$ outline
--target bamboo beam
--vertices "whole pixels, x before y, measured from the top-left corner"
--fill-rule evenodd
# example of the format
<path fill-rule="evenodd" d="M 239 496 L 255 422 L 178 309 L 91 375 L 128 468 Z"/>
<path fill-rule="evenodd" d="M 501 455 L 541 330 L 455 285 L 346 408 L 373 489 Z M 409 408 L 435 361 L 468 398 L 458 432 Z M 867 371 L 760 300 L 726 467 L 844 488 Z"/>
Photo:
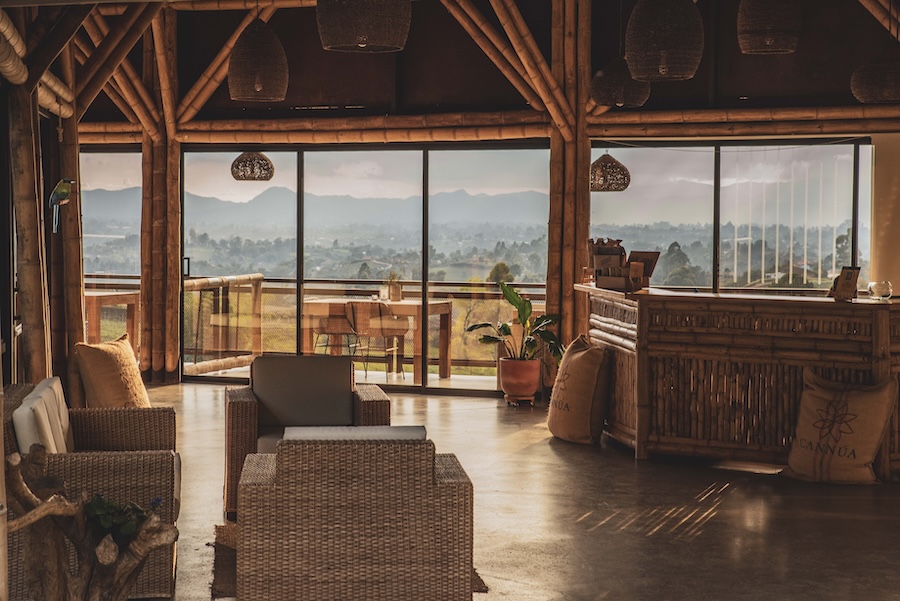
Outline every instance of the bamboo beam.
<path fill-rule="evenodd" d="M 60 150 L 60 175 L 75 180 L 68 203 L 61 217 L 61 235 L 63 244 L 64 298 L 67 351 L 65 356 L 68 362 L 69 386 L 70 391 L 75 380 L 74 344 L 86 341 L 85 322 L 83 255 L 81 180 L 79 155 L 78 124 L 74 118 L 64 118 L 62 124 L 63 129 Z M 74 87 L 75 63 L 72 47 L 68 46 L 63 52 L 60 60 L 62 76 L 69 87 Z"/>
<path fill-rule="evenodd" d="M 851 136 L 864 134 L 900 132 L 900 119 L 881 119 L 873 120 L 780 121 L 764 122 L 663 124 L 641 124 L 637 125 L 615 124 L 588 124 L 588 131 L 591 137 L 606 139 L 620 139 L 644 137 L 663 138 L 753 136 L 766 137 L 777 136 L 792 137 L 803 136 L 808 137 L 820 135 L 842 135 Z"/>
<path fill-rule="evenodd" d="M 92 133 L 140 133 L 143 131 L 139 124 L 119 122 L 81 122 L 78 127 L 79 134 Z"/>
<path fill-rule="evenodd" d="M 284 131 L 349 131 L 375 129 L 419 129 L 448 127 L 541 124 L 548 123 L 547 115 L 530 110 L 488 113 L 445 113 L 408 116 L 402 115 L 386 115 L 327 118 L 303 118 L 272 120 L 241 120 L 193 121 L 184 124 L 178 129 L 183 132 L 216 131 L 236 131 L 249 130 L 279 132 Z"/>
<path fill-rule="evenodd" d="M 103 91 L 130 123 L 137 124 L 140 122 L 131 104 L 126 101 L 122 95 L 115 79 L 112 79 L 104 86 Z M 76 35 L 73 40 L 74 44 L 74 53 L 76 60 L 82 63 L 87 60 L 88 53 L 92 48 L 89 42 L 83 39 L 81 35 Z"/>
<path fill-rule="evenodd" d="M 81 146 L 90 145 L 129 144 L 142 143 L 142 134 L 139 132 L 123 132 L 119 133 L 113 132 L 106 133 L 102 132 L 79 134 L 79 142 Z"/>
<path fill-rule="evenodd" d="M 535 89 L 543 101 L 555 124 L 567 141 L 571 141 L 574 137 L 571 126 L 572 121 L 563 106 L 565 102 L 564 98 L 560 99 L 559 85 L 550 73 L 548 79 L 544 74 L 545 70 L 550 71 L 541 55 L 532 54 L 528 40 L 535 41 L 526 27 L 524 33 L 520 31 L 509 9 L 509 5 L 503 0 L 490 0 L 492 5 L 512 45 L 523 64 Z M 518 15 L 518 10 L 513 8 Z"/>
<path fill-rule="evenodd" d="M 576 116 L 576 145 L 575 198 L 574 245 L 573 284 L 581 282 L 582 268 L 590 266 L 586 240 L 590 237 L 591 203 L 589 174 L 591 162 L 591 141 L 587 131 L 587 113 L 580 111 Z M 592 0 L 570 0 L 576 7 L 574 30 L 576 37 L 575 49 L 576 73 L 576 94 L 572 106 L 585 106 L 590 98 L 590 82 L 592 77 L 591 58 L 592 34 L 591 26 L 592 18 Z M 573 337 L 588 331 L 589 302 L 586 295 L 574 293 L 573 285 L 569 285 L 573 295 Z"/>
<path fill-rule="evenodd" d="M 172 141 L 176 133 L 176 108 L 175 103 L 177 83 L 176 39 L 175 34 L 175 13 L 167 9 L 160 13 L 152 23 L 153 42 L 157 68 L 159 77 L 160 93 L 163 111 L 163 116 L 167 137 Z"/>
<path fill-rule="evenodd" d="M 509 58 L 496 44 L 502 41 L 493 29 L 476 9 L 477 19 L 462 8 L 462 3 L 469 0 L 441 0 L 445 7 L 498 69 L 525 99 L 527 103 L 540 112 L 546 108 L 531 84 L 526 81 L 527 73 L 523 77 L 524 68 L 507 43 L 503 43 L 509 54 L 513 55 L 518 66 L 511 63 Z M 487 29 L 494 31 L 494 35 L 498 37 L 497 43 L 486 34 Z"/>
<path fill-rule="evenodd" d="M 561 287 L 559 335 L 563 341 L 571 341 L 575 336 L 574 293 L 573 284 L 577 252 L 576 245 L 578 190 L 577 184 L 578 166 L 578 143 L 584 140 L 584 132 L 579 133 L 576 128 L 573 140 L 566 140 L 563 146 L 564 167 L 562 207 L 562 260 L 560 277 Z M 561 0 L 554 3 L 551 30 L 555 51 L 562 45 L 562 51 L 553 53 L 552 80 L 563 82 L 566 106 L 577 106 L 576 62 L 577 58 L 575 33 L 576 7 L 574 0 Z M 585 246 L 584 242 L 577 246 Z"/>
<path fill-rule="evenodd" d="M 171 2 L 170 6 L 177 10 L 199 11 L 218 10 L 230 10 L 249 9 L 257 7 L 288 8 L 313 7 L 316 6 L 316 0 L 264 0 L 257 2 L 254 0 L 192 0 L 180 1 Z"/>
<path fill-rule="evenodd" d="M 22 323 L 22 353 L 25 382 L 36 383 L 50 375 L 49 325 L 46 311 L 48 294 L 45 265 L 42 203 L 37 193 L 38 174 L 35 163 L 35 141 L 33 125 L 34 113 L 31 95 L 22 86 L 12 86 L 8 92 L 10 161 L 12 185 L 12 200 L 16 216 L 15 222 L 17 251 L 16 264 L 19 285 L 18 308 Z"/>
<path fill-rule="evenodd" d="M 551 128 L 546 124 L 526 124 L 520 125 L 435 128 L 418 130 L 414 129 L 337 131 L 233 131 L 177 132 L 176 139 L 181 143 L 283 143 L 288 144 L 311 143 L 328 143 L 332 144 L 349 143 L 425 142 L 430 141 L 466 141 L 547 138 Z"/>
<path fill-rule="evenodd" d="M 121 68 L 116 68 L 113 72 L 112 77 L 107 79 L 107 85 L 115 83 L 118 93 L 129 108 L 125 109 L 117 105 L 127 117 L 129 112 L 134 114 L 136 118 L 150 134 L 152 139 L 157 142 L 160 138 L 160 134 L 158 126 L 159 118 L 153 107 L 148 107 L 139 95 L 138 87 L 143 88 L 138 78 L 128 76 L 124 69 L 125 64 L 131 65 L 127 59 L 123 57 Z M 84 22 L 84 27 L 94 44 L 102 43 L 103 37 L 103 27 L 90 18 Z M 83 49 L 93 51 L 83 40 L 81 44 Z M 111 99 L 115 102 L 114 97 L 110 95 Z"/>
<path fill-rule="evenodd" d="M 120 65 L 120 69 L 124 74 L 116 72 L 117 79 L 124 79 L 131 84 L 137 94 L 143 102 L 154 123 L 160 122 L 160 114 L 156 102 L 151 96 L 142 81 L 136 70 L 128 58 L 125 58 Z M 110 28 L 103 17 L 95 13 L 92 17 L 102 36 L 108 35 Z"/>
<path fill-rule="evenodd" d="M 87 87 L 92 85 L 92 80 L 99 76 L 101 68 L 107 63 L 115 50 L 134 25 L 147 6 L 147 3 L 131 4 L 117 24 L 116 28 L 112 30 L 100 41 L 92 36 L 96 49 L 91 54 L 87 62 L 81 67 L 77 73 L 78 88 L 75 94 L 80 95 Z M 85 30 L 90 34 L 90 30 L 86 25 Z"/>
<path fill-rule="evenodd" d="M 76 116 L 80 120 L 87 108 L 96 97 L 113 73 L 119 66 L 158 13 L 162 8 L 162 3 L 147 5 L 134 25 L 123 38 L 121 42 L 88 86 L 78 96 L 76 107 Z"/>
<path fill-rule="evenodd" d="M 900 118 L 900 105 L 859 104 L 850 106 L 820 107 L 729 109 L 707 109 L 672 111 L 612 112 L 597 116 L 589 116 L 588 121 L 593 124 L 611 125 L 660 124 L 684 124 L 782 121 L 868 120 Z"/>
<path fill-rule="evenodd" d="M 169 249 L 166 238 L 167 230 L 166 221 L 167 200 L 166 196 L 167 158 L 166 152 L 167 146 L 164 142 L 153 142 L 152 162 L 151 201 L 153 214 L 151 228 L 151 269 L 150 278 L 152 326 L 151 333 L 151 372 L 154 381 L 160 381 L 163 377 L 165 369 L 167 335 L 166 330 L 167 321 L 166 314 L 167 307 L 166 300 L 167 278 L 166 268 Z"/>
<path fill-rule="evenodd" d="M 166 251 L 165 262 L 166 283 L 165 300 L 165 381 L 177 381 L 180 362 L 181 339 L 180 335 L 181 323 L 181 259 L 182 255 L 181 240 L 181 203 L 180 184 L 181 150 L 179 142 L 171 138 L 167 145 L 166 160 L 165 216 L 166 220 L 165 247 Z"/>
<path fill-rule="evenodd" d="M 67 6 L 63 14 L 54 24 L 45 37 L 41 40 L 39 45 L 28 53 L 25 62 L 28 69 L 29 75 L 25 85 L 28 90 L 33 90 L 52 64 L 71 40 L 95 5 Z M 66 99 L 71 102 L 72 98 Z"/>
<path fill-rule="evenodd" d="M 140 299 L 141 321 L 141 339 L 139 349 L 139 367 L 145 380 L 152 379 L 151 369 L 152 329 L 153 322 L 151 280 L 153 272 L 151 264 L 153 243 L 152 235 L 153 229 L 154 207 L 152 201 L 153 177 L 153 143 L 149 135 L 145 131 L 142 135 L 142 208 L 140 239 L 140 252 L 141 260 L 140 274 L 141 278 Z"/>
<path fill-rule="evenodd" d="M 179 123 L 189 122 L 201 109 L 226 77 L 230 58 L 233 47 L 241 33 L 257 18 L 265 22 L 269 20 L 276 10 L 273 6 L 269 6 L 261 10 L 257 7 L 250 10 L 211 62 L 181 101 L 176 112 Z"/>
<path fill-rule="evenodd" d="M 859 0 L 861 5 L 867 9 L 886 30 L 888 30 L 895 39 L 900 39 L 900 22 L 897 15 L 900 14 L 896 8 L 891 6 L 891 0 Z"/>

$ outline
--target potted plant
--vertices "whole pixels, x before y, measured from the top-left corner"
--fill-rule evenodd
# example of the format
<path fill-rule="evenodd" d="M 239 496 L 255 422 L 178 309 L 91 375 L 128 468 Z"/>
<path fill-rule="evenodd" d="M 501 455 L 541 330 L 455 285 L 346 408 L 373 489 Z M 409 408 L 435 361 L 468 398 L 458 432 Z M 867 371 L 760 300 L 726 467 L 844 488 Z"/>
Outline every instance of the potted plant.
<path fill-rule="evenodd" d="M 532 302 L 518 293 L 514 288 L 503 282 L 498 282 L 503 295 L 516 311 L 514 319 L 508 322 L 496 324 L 485 322 L 472 324 L 465 329 L 469 332 L 488 328 L 491 333 L 483 333 L 479 339 L 483 344 L 501 345 L 505 355 L 499 359 L 499 376 L 500 384 L 508 404 L 528 401 L 533 404 L 534 396 L 540 384 L 541 362 L 535 355 L 542 348 L 541 341 L 545 344 L 548 351 L 559 363 L 562 357 L 564 347 L 550 327 L 559 321 L 559 315 L 542 315 L 532 319 Z"/>
<path fill-rule="evenodd" d="M 394 301 L 402 300 L 402 289 L 399 276 L 395 271 L 391 270 L 388 275 L 387 281 L 388 291 L 388 296 L 389 300 Z"/>

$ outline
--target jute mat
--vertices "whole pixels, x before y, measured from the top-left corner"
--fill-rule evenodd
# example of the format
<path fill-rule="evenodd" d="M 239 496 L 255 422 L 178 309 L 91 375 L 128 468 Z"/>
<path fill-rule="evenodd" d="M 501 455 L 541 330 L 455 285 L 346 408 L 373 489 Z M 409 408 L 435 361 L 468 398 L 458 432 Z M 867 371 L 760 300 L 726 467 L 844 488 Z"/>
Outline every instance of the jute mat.
<path fill-rule="evenodd" d="M 211 595 L 213 599 L 226 598 L 233 598 L 236 594 L 236 542 L 237 528 L 236 524 L 216 525 L 215 530 L 214 577 L 211 587 Z M 488 593 L 488 588 L 475 570 L 473 568 L 472 581 L 472 590 L 476 593 Z"/>

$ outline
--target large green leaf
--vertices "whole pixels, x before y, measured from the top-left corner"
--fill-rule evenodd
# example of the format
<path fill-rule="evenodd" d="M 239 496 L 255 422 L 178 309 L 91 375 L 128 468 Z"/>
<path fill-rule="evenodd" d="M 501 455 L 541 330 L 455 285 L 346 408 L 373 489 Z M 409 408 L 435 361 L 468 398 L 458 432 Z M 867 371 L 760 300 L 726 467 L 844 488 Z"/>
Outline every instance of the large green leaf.
<path fill-rule="evenodd" d="M 518 322 L 523 325 L 526 325 L 530 318 L 532 313 L 532 304 L 530 300 L 521 296 L 514 288 L 503 282 L 498 282 L 504 296 L 508 302 L 516 308 L 518 315 Z"/>

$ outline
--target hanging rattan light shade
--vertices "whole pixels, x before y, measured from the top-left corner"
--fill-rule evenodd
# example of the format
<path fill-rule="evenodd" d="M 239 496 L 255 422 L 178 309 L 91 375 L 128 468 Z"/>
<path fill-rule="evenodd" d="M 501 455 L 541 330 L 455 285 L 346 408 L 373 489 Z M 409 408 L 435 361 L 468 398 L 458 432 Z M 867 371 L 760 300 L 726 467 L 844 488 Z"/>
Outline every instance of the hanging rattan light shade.
<path fill-rule="evenodd" d="M 228 70 L 228 83 L 231 100 L 242 101 L 275 102 L 285 100 L 289 78 L 287 58 L 284 50 L 277 36 L 264 21 L 257 19 L 248 26 L 241 34 L 233 47 Z"/>
<path fill-rule="evenodd" d="M 639 81 L 690 80 L 695 74 L 703 54 L 704 40 L 703 22 L 699 10 L 692 0 L 638 0 L 628 21 L 625 39 L 625 59 L 632 77 Z"/>
<path fill-rule="evenodd" d="M 272 179 L 274 175 L 274 166 L 271 160 L 265 154 L 258 152 L 244 152 L 233 161 L 231 168 L 231 172 L 234 179 L 240 181 L 268 181 Z"/>
<path fill-rule="evenodd" d="M 610 106 L 634 108 L 643 106 L 650 96 L 650 82 L 638 82 L 632 78 L 624 58 L 619 57 L 595 74 L 590 83 L 590 93 L 593 100 L 600 106 Z"/>
<path fill-rule="evenodd" d="M 874 59 L 861 65 L 855 69 L 851 76 L 850 86 L 853 94 L 859 102 L 867 104 L 888 103 L 900 103 L 900 45 L 893 41 L 891 47 Z"/>
<path fill-rule="evenodd" d="M 590 171 L 590 191 L 609 192 L 622 191 L 628 188 L 630 181 L 630 172 L 623 164 L 614 158 L 607 152 L 592 163 Z"/>
<path fill-rule="evenodd" d="M 316 11 L 319 35 L 323 48 L 327 50 L 365 52 L 394 52 L 404 49 L 408 35 L 411 17 L 411 0 L 318 0 Z"/>
<path fill-rule="evenodd" d="M 737 33 L 739 46 L 743 54 L 792 54 L 796 49 L 801 28 L 801 10 L 798 0 L 741 0 L 738 8 L 737 25 Z"/>

